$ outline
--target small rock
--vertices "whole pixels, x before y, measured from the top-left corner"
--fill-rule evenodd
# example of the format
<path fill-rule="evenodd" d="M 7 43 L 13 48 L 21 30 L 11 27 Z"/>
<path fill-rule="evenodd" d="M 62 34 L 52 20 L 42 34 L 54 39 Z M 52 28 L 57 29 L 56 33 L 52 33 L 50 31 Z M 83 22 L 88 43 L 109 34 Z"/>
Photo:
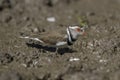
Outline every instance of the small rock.
<path fill-rule="evenodd" d="M 104 60 L 102 59 L 98 61 L 101 63 L 106 63 L 107 61 L 108 60 Z"/>
<path fill-rule="evenodd" d="M 27 65 L 23 63 L 21 64 L 23 67 L 27 67 Z"/>
<path fill-rule="evenodd" d="M 71 57 L 69 60 L 70 62 L 73 61 L 79 61 L 80 59 L 79 58 L 75 58 Z"/>
<path fill-rule="evenodd" d="M 48 7 L 52 7 L 57 3 L 58 3 L 59 0 L 42 0 L 45 2 L 42 2 L 48 6 Z"/>
<path fill-rule="evenodd" d="M 34 28 L 33 27 L 32 32 L 36 33 L 40 31 L 39 30 L 38 28 Z"/>
<path fill-rule="evenodd" d="M 56 21 L 55 17 L 48 17 L 47 20 L 49 22 L 55 22 Z"/>

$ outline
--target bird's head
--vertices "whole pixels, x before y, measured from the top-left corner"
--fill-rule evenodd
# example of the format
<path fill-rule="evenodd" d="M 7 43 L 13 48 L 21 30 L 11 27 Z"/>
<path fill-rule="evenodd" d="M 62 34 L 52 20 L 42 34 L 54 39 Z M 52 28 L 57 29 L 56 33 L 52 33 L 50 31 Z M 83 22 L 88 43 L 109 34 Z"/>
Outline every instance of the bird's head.
<path fill-rule="evenodd" d="M 68 27 L 70 32 L 71 32 L 72 35 L 76 35 L 77 36 L 86 34 L 85 33 L 84 28 L 80 28 L 79 26 L 70 26 Z"/>
<path fill-rule="evenodd" d="M 71 44 L 72 43 L 77 40 L 78 36 L 80 35 L 84 35 L 85 33 L 84 28 L 80 28 L 79 26 L 70 26 L 67 28 L 67 32 L 68 40 Z"/>

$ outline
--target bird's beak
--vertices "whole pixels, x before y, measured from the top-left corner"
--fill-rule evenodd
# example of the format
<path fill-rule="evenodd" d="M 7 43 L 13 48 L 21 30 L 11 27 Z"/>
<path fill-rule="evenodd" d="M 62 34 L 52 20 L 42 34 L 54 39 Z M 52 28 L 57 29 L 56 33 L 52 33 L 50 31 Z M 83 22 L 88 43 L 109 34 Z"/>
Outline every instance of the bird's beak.
<path fill-rule="evenodd" d="M 85 28 L 86 27 L 82 27 L 81 30 L 83 30 L 82 35 L 86 36 L 84 35 L 86 35 Z"/>

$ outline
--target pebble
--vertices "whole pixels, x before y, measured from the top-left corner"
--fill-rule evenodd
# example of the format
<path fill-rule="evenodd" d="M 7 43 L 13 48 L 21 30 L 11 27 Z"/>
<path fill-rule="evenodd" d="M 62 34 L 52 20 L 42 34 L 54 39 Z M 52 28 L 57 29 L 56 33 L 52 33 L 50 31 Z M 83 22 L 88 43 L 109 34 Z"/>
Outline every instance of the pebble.
<path fill-rule="evenodd" d="M 48 17 L 47 20 L 49 22 L 55 22 L 56 21 L 55 17 Z"/>
<path fill-rule="evenodd" d="M 79 61 L 80 59 L 79 58 L 75 58 L 71 57 L 69 60 L 70 62 L 73 61 Z"/>
<path fill-rule="evenodd" d="M 104 60 L 102 59 L 98 61 L 101 63 L 106 63 L 107 61 L 108 60 Z"/>

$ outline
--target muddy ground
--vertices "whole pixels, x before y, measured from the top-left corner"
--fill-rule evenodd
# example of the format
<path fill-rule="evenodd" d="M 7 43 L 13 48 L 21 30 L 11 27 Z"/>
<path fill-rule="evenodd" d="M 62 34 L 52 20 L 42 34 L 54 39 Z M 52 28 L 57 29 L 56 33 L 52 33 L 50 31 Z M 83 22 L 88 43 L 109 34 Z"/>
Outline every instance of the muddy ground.
<path fill-rule="evenodd" d="M 120 80 L 120 0 L 0 0 L 0 80 Z M 60 50 L 60 53 L 56 55 L 54 51 L 45 49 L 45 50 L 41 49 L 40 44 L 30 40 L 21 39 L 20 36 L 28 36 L 34 34 L 38 34 L 42 32 L 50 31 L 58 29 L 60 30 L 65 28 L 70 25 L 80 25 L 85 27 L 86 35 L 79 38 L 75 44 L 71 47 L 72 51 L 68 49 Z M 56 19 L 51 22 L 46 20 L 51 17 L 53 17 Z M 77 59 L 73 61 L 71 59 Z"/>

